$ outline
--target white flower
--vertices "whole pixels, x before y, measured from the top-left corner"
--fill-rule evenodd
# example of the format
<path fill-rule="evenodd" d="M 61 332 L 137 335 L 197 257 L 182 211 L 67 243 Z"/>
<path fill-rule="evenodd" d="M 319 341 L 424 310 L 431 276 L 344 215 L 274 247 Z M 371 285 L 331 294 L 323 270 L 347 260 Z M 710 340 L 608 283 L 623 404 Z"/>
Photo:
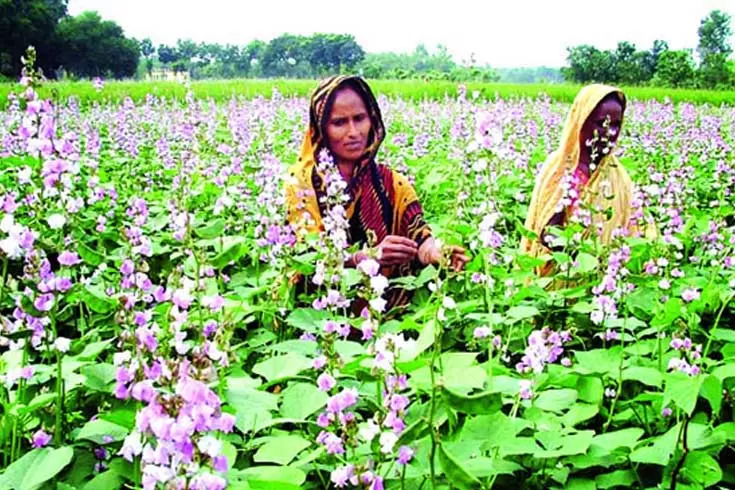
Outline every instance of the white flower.
<path fill-rule="evenodd" d="M 386 300 L 382 298 L 376 298 L 369 301 L 369 304 L 372 309 L 378 312 L 382 312 L 384 311 L 387 304 Z"/>
<path fill-rule="evenodd" d="M 393 451 L 393 449 L 398 440 L 398 436 L 392 432 L 383 432 L 380 436 L 379 440 L 381 448 L 381 452 L 385 454 L 391 454 Z"/>
<path fill-rule="evenodd" d="M 371 442 L 378 434 L 380 430 L 379 426 L 371 419 L 364 425 L 359 429 L 359 436 L 367 442 Z"/>
<path fill-rule="evenodd" d="M 54 347 L 60 352 L 64 353 L 68 352 L 68 351 L 70 347 L 70 339 L 63 337 L 58 337 L 54 342 Z"/>
<path fill-rule="evenodd" d="M 5 214 L 3 218 L 0 222 L 0 230 L 8 234 L 15 228 L 14 218 L 12 214 Z"/>
<path fill-rule="evenodd" d="M 452 310 L 456 308 L 456 302 L 451 297 L 447 296 L 446 295 L 443 299 L 442 303 L 443 307 L 447 309 Z"/>
<path fill-rule="evenodd" d="M 221 451 L 223 445 L 221 441 L 207 434 L 198 441 L 197 446 L 201 452 L 208 455 L 213 458 L 219 455 Z"/>
<path fill-rule="evenodd" d="M 376 275 L 370 278 L 370 283 L 371 287 L 376 294 L 382 294 L 388 286 L 388 280 L 385 276 L 381 275 Z"/>
<path fill-rule="evenodd" d="M 66 219 L 63 215 L 59 214 L 53 214 L 47 218 L 47 222 L 51 229 L 59 229 L 63 227 L 66 223 Z"/>

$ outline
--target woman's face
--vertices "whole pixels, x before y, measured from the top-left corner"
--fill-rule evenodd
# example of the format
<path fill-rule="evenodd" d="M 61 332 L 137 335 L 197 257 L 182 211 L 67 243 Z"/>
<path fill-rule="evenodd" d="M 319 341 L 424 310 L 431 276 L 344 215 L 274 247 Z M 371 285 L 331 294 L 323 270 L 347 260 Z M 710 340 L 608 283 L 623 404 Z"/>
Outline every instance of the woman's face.
<path fill-rule="evenodd" d="M 334 101 L 326 125 L 326 134 L 330 150 L 338 163 L 356 163 L 365 153 L 371 128 L 371 122 L 367 109 L 363 100 L 357 92 L 351 88 L 344 88 L 336 92 Z"/>
<path fill-rule="evenodd" d="M 620 101 L 616 98 L 606 98 L 599 104 L 586 120 L 582 128 L 580 136 L 580 142 L 583 148 L 588 148 L 590 143 L 592 143 L 590 150 L 600 155 L 603 149 L 607 146 L 611 146 L 616 143 L 620 133 L 623 115 L 623 107 Z"/>

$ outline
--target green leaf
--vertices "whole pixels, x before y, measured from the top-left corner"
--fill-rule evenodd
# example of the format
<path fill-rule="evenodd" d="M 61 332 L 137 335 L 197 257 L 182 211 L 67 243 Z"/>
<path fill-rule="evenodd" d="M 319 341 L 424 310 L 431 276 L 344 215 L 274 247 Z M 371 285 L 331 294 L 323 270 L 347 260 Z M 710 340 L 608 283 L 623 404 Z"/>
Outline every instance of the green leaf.
<path fill-rule="evenodd" d="M 535 438 L 531 437 L 516 437 L 503 441 L 500 445 L 500 452 L 503 456 L 512 455 L 534 454 L 542 449 L 536 442 Z"/>
<path fill-rule="evenodd" d="M 306 332 L 315 333 L 319 331 L 321 321 L 322 321 L 328 318 L 328 313 L 324 311 L 315 310 L 311 308 L 298 308 L 291 312 L 286 319 L 286 323 L 292 327 L 299 329 Z"/>
<path fill-rule="evenodd" d="M 651 367 L 632 366 L 623 370 L 622 376 L 623 380 L 637 381 L 646 385 L 660 388 L 663 383 L 663 376 L 659 370 Z"/>
<path fill-rule="evenodd" d="M 101 363 L 82 367 L 80 372 L 85 378 L 84 385 L 89 388 L 98 391 L 104 391 L 108 392 L 112 389 L 107 387 L 114 381 L 115 377 L 116 369 L 114 365 L 106 363 Z"/>
<path fill-rule="evenodd" d="M 453 391 L 443 386 L 442 393 L 444 398 L 450 407 L 462 413 L 477 415 L 490 414 L 499 411 L 502 407 L 502 399 L 500 393 L 488 392 L 471 395 L 464 395 Z"/>
<path fill-rule="evenodd" d="M 689 376 L 683 373 L 677 372 L 669 374 L 665 377 L 666 382 L 665 384 L 663 406 L 667 406 L 671 400 L 690 416 L 694 410 L 701 385 L 703 380 L 703 376 Z"/>
<path fill-rule="evenodd" d="M 268 424 L 273 418 L 271 411 L 277 410 L 278 396 L 267 392 L 258 390 L 244 386 L 239 386 L 235 387 L 228 387 L 226 394 L 226 399 L 229 405 L 235 409 L 236 413 L 236 426 L 241 432 L 246 433 L 253 431 L 257 431 Z"/>
<path fill-rule="evenodd" d="M 439 457 L 444 473 L 449 481 L 452 482 L 452 486 L 464 490 L 478 489 L 482 487 L 482 483 L 474 476 L 452 455 L 445 449 L 443 444 L 439 444 Z"/>
<path fill-rule="evenodd" d="M 540 312 L 536 307 L 530 306 L 514 306 L 509 309 L 506 313 L 506 315 L 512 322 L 516 322 L 525 319 L 531 318 L 537 316 Z"/>
<path fill-rule="evenodd" d="M 595 476 L 595 482 L 598 488 L 602 489 L 606 489 L 620 486 L 626 488 L 631 488 L 636 481 L 637 481 L 635 473 L 631 470 L 620 470 L 609 473 Z"/>
<path fill-rule="evenodd" d="M 85 346 L 82 352 L 74 357 L 80 360 L 94 360 L 98 355 L 109 347 L 112 341 L 113 340 L 105 340 L 103 341 L 93 342 L 86 345 Z"/>
<path fill-rule="evenodd" d="M 735 363 L 729 363 L 722 366 L 715 368 L 711 373 L 722 381 L 726 379 L 735 377 Z"/>
<path fill-rule="evenodd" d="M 637 428 L 629 428 L 601 434 L 595 436 L 591 444 L 601 448 L 609 452 L 611 452 L 617 448 L 622 447 L 633 448 L 645 432 L 643 429 Z"/>
<path fill-rule="evenodd" d="M 211 261 L 212 265 L 218 269 L 221 269 L 236 261 L 246 254 L 248 249 L 240 242 L 236 242 L 231 244 L 219 254 L 214 257 Z"/>
<path fill-rule="evenodd" d="M 236 473 L 235 478 L 241 481 L 246 481 L 249 485 L 251 489 L 285 489 L 298 488 L 303 484 L 306 479 L 306 474 L 299 469 L 287 466 L 253 466 Z"/>
<path fill-rule="evenodd" d="M 575 361 L 574 370 L 586 374 L 590 374 L 595 373 L 612 375 L 617 373 L 620 367 L 620 361 L 622 353 L 619 345 L 608 349 L 596 349 L 588 351 L 575 351 Z"/>
<path fill-rule="evenodd" d="M 604 389 L 602 381 L 598 378 L 589 376 L 582 376 L 577 380 L 576 389 L 579 394 L 579 399 L 585 402 L 597 405 L 601 404 L 604 394 Z"/>
<path fill-rule="evenodd" d="M 599 405 L 594 405 L 582 403 L 575 403 L 568 412 L 561 417 L 561 420 L 564 425 L 568 427 L 573 427 L 580 423 L 588 420 L 596 416 L 599 412 Z"/>
<path fill-rule="evenodd" d="M 702 451 L 695 451 L 687 454 L 684 464 L 680 474 L 690 482 L 699 484 L 706 488 L 719 483 L 723 477 L 723 473 L 719 465 L 715 459 L 707 453 Z"/>
<path fill-rule="evenodd" d="M 114 299 L 108 297 L 99 287 L 93 286 L 88 286 L 81 291 L 80 298 L 85 305 L 91 310 L 96 313 L 105 314 L 111 312 L 116 308 L 117 304 Z"/>
<path fill-rule="evenodd" d="M 473 476 L 479 478 L 485 478 L 500 474 L 510 475 L 517 471 L 524 469 L 516 463 L 498 458 L 480 457 L 473 458 L 467 459 L 464 464 L 465 469 Z"/>
<path fill-rule="evenodd" d="M 96 490 L 100 489 L 111 490 L 119 489 L 121 487 L 125 480 L 122 475 L 121 475 L 115 471 L 109 470 L 111 471 L 106 471 L 97 475 L 84 486 L 82 490 Z"/>
<path fill-rule="evenodd" d="M 58 398 L 56 393 L 43 393 L 36 396 L 29 402 L 27 406 L 19 406 L 17 411 L 18 415 L 22 415 L 34 412 L 35 410 L 46 407 L 54 403 Z"/>
<path fill-rule="evenodd" d="M 101 445 L 111 442 L 120 441 L 124 439 L 128 434 L 128 430 L 124 427 L 102 419 L 97 419 L 86 423 L 79 431 L 74 439 L 77 441 L 86 439 Z"/>
<path fill-rule="evenodd" d="M 582 431 L 578 433 L 569 435 L 561 436 L 556 442 L 560 446 L 536 451 L 534 454 L 534 458 L 556 458 L 586 453 L 594 437 L 594 431 L 588 431 Z"/>
<path fill-rule="evenodd" d="M 578 392 L 573 389 L 559 389 L 557 390 L 548 390 L 541 392 L 533 402 L 534 406 L 542 410 L 551 412 L 560 413 L 565 410 L 570 409 L 578 397 Z"/>
<path fill-rule="evenodd" d="M 299 436 L 293 435 L 277 436 L 266 443 L 262 445 L 254 455 L 253 460 L 260 463 L 275 463 L 281 465 L 286 465 L 292 461 L 300 452 L 310 446 L 311 442 Z"/>
<path fill-rule="evenodd" d="M 48 448 L 34 449 L 10 465 L 0 477 L 0 490 L 34 490 L 42 484 L 53 478 L 71 462 L 74 452 L 70 446 L 54 449 Z"/>
<path fill-rule="evenodd" d="M 196 229 L 195 228 L 194 232 L 199 238 L 206 239 L 212 239 L 217 237 L 221 235 L 225 228 L 225 220 L 221 218 L 217 218 L 207 225 Z"/>
<path fill-rule="evenodd" d="M 580 252 L 577 256 L 575 260 L 576 265 L 570 269 L 574 272 L 581 274 L 586 274 L 596 270 L 599 266 L 599 262 L 597 258 L 590 254 L 584 252 Z"/>
<path fill-rule="evenodd" d="M 583 478 L 571 478 L 567 483 L 564 490 L 596 490 L 597 488 L 594 480 Z"/>
<path fill-rule="evenodd" d="M 88 264 L 94 267 L 99 266 L 104 260 L 104 256 L 94 250 L 85 244 L 80 242 L 77 247 L 77 252 L 82 259 Z"/>
<path fill-rule="evenodd" d="M 305 419 L 325 406 L 328 395 L 320 390 L 312 384 L 306 383 L 290 384 L 281 394 L 282 400 L 280 410 L 281 415 L 286 418 L 301 419 Z"/>
<path fill-rule="evenodd" d="M 311 361 L 306 357 L 297 353 L 288 353 L 288 354 L 276 356 L 270 358 L 253 366 L 252 371 L 257 374 L 263 376 L 266 380 L 271 381 L 295 376 L 304 370 L 311 368 Z"/>
<path fill-rule="evenodd" d="M 700 389 L 700 393 L 709 403 L 714 415 L 719 414 L 721 408 L 723 396 L 723 388 L 721 380 L 714 375 L 706 375 L 703 381 Z"/>

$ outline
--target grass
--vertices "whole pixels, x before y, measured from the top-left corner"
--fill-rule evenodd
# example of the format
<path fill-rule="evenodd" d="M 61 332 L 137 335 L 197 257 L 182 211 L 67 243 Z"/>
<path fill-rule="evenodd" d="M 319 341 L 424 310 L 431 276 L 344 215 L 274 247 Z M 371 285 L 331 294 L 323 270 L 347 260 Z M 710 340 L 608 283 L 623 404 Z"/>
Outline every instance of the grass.
<path fill-rule="evenodd" d="M 49 97 L 55 91 L 60 100 L 66 100 L 70 97 L 76 97 L 82 106 L 97 102 L 113 101 L 118 102 L 129 96 L 136 102 L 143 101 L 148 94 L 182 100 L 187 89 L 181 83 L 164 81 L 108 81 L 101 92 L 97 92 L 88 81 L 72 82 L 49 82 L 40 91 L 42 97 Z M 286 96 L 308 96 L 318 82 L 311 80 L 272 79 L 239 79 L 235 80 L 209 80 L 192 82 L 191 87 L 196 97 L 222 102 L 234 96 L 252 97 L 261 96 L 270 97 L 274 88 Z M 466 86 L 470 97 L 475 90 L 484 98 L 535 97 L 544 93 L 556 101 L 571 102 L 579 89 L 580 85 L 516 84 L 468 82 Z M 438 100 L 446 96 L 455 97 L 460 83 L 443 81 L 397 80 L 375 80 L 369 82 L 376 93 L 388 96 L 398 96 L 413 100 L 426 98 Z M 655 87 L 622 87 L 630 99 L 663 101 L 667 98 L 674 102 L 708 103 L 714 105 L 735 105 L 735 91 L 719 91 L 659 88 Z M 0 108 L 6 107 L 8 102 L 7 95 L 13 91 L 18 92 L 20 88 L 17 84 L 0 83 Z"/>

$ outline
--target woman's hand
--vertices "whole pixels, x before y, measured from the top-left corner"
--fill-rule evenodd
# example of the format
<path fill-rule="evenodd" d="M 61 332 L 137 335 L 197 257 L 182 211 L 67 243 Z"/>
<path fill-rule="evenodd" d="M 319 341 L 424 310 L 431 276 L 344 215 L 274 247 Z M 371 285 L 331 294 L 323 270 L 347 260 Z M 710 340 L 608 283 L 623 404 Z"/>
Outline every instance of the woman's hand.
<path fill-rule="evenodd" d="M 413 261 L 418 252 L 418 248 L 416 242 L 408 238 L 395 235 L 387 235 L 377 247 L 377 260 L 381 266 L 401 265 Z"/>
<path fill-rule="evenodd" d="M 418 252 L 419 260 L 425 265 L 440 265 L 444 254 L 448 255 L 450 268 L 457 272 L 461 271 L 470 260 L 463 247 L 451 245 L 440 247 L 434 238 L 430 237 L 422 243 L 422 245 Z"/>

